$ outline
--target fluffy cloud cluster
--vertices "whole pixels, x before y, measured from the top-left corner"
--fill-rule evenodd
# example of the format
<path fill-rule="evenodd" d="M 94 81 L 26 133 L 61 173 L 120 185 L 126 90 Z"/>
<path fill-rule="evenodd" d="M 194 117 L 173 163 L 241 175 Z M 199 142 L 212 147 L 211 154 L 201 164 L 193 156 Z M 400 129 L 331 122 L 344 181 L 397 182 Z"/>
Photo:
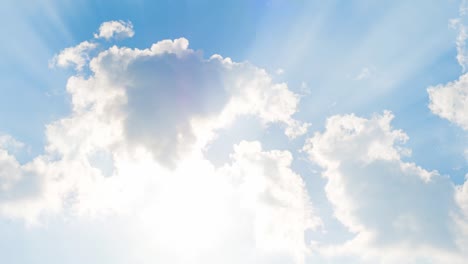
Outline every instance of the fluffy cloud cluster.
<path fill-rule="evenodd" d="M 342 245 L 324 246 L 320 249 L 325 255 L 357 255 L 364 263 L 425 263 L 424 261 L 431 263 L 462 263 L 466 253 L 460 239 L 464 237 L 457 230 L 458 225 L 459 207 L 455 198 L 455 188 L 449 178 L 441 175 L 434 171 L 430 172 L 412 163 L 402 161 L 402 156 L 409 152 L 399 145 L 408 139 L 402 131 L 393 129 L 390 123 L 393 117 L 388 111 L 383 114 L 367 119 L 349 115 L 329 117 L 324 133 L 317 133 L 308 140 L 304 148 L 312 161 L 320 165 L 324 170 L 322 175 L 328 181 L 325 188 L 327 196 L 334 208 L 335 217 L 355 235 L 353 239 Z"/>
<path fill-rule="evenodd" d="M 20 164 L 4 144 L 0 146 L 0 214 L 5 217 L 24 220 L 30 224 L 40 224 L 42 219 L 61 213 L 87 218 L 121 217 L 133 221 L 132 227 L 145 227 L 145 247 L 162 254 L 151 258 L 162 262 L 183 263 L 196 259 L 195 263 L 227 263 L 217 258 L 215 252 L 230 254 L 237 253 L 232 263 L 271 263 L 271 259 L 281 259 L 283 263 L 300 263 L 307 252 L 304 231 L 319 227 L 320 221 L 314 214 L 302 178 L 291 170 L 292 154 L 286 151 L 263 151 L 259 142 L 242 142 L 235 147 L 231 162 L 217 168 L 204 157 L 203 150 L 221 128 L 227 128 L 240 116 L 252 116 L 266 126 L 273 123 L 283 124 L 287 136 L 294 137 L 305 133 L 308 125 L 293 118 L 300 98 L 283 83 L 275 83 L 267 72 L 249 63 L 238 63 L 216 54 L 206 60 L 200 52 L 189 49 L 187 39 L 182 38 L 174 40 L 163 40 L 144 50 L 113 46 L 94 55 L 89 53 L 96 45 L 85 41 L 75 47 L 67 48 L 54 58 L 58 66 L 74 65 L 79 74 L 69 78 L 67 88 L 72 104 L 71 114 L 48 125 L 46 129 L 47 142 L 44 153 L 25 164 Z M 126 31 L 131 25 L 113 21 L 101 25 L 99 37 L 107 38 Z M 80 72 L 85 66 L 89 67 L 89 75 L 85 76 Z"/>

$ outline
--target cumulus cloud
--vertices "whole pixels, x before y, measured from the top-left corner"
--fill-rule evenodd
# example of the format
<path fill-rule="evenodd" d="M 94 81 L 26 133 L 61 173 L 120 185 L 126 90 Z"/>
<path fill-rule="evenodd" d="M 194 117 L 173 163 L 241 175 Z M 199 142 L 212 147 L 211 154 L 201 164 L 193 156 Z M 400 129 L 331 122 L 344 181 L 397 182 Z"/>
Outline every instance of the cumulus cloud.
<path fill-rule="evenodd" d="M 75 169 L 93 178 L 100 172 L 90 164 L 96 164 L 96 153 L 105 153 L 107 164 L 97 168 L 110 167 L 117 150 L 130 153 L 144 149 L 149 151 L 161 166 L 172 167 L 186 155 L 201 150 L 212 137 L 217 129 L 228 126 L 240 115 L 250 115 L 257 116 L 261 122 L 266 124 L 277 122 L 285 124 L 286 134 L 293 136 L 304 133 L 307 125 L 292 118 L 298 103 L 298 96 L 289 91 L 285 83 L 275 84 L 266 72 L 248 63 L 236 63 L 217 55 L 207 59 L 202 58 L 201 54 L 188 48 L 188 41 L 182 38 L 173 41 L 169 40 L 160 41 L 148 49 L 142 50 L 114 46 L 91 59 L 90 68 L 92 74 L 88 77 L 78 75 L 70 77 L 67 84 L 67 90 L 71 96 L 73 112 L 70 116 L 49 124 L 46 131 L 47 138 L 46 153 L 36 159 L 36 163 L 54 165 L 48 172 L 49 183 L 64 189 L 56 193 L 67 192 L 66 188 L 77 189 L 82 184 L 88 184 L 85 177 L 67 175 L 67 167 L 82 166 Z M 59 178 L 60 183 L 55 184 Z"/>
<path fill-rule="evenodd" d="M 46 144 L 44 153 L 22 165 L 2 142 L 14 142 L 11 138 L 0 137 L 0 214 L 5 217 L 24 220 L 30 224 L 41 224 L 42 220 L 52 215 L 63 214 L 86 219 L 103 218 L 120 218 L 132 223 L 134 229 L 143 228 L 144 244 L 137 244 L 142 248 L 151 248 L 145 254 L 162 253 L 151 257 L 161 262 L 186 263 L 190 259 L 198 263 L 226 263 L 225 255 L 232 254 L 232 263 L 272 263 L 272 259 L 279 259 L 284 263 L 301 263 L 308 252 L 304 231 L 320 227 L 320 220 L 314 213 L 302 178 L 291 169 L 292 155 L 289 151 L 264 151 L 259 142 L 242 142 L 235 146 L 231 161 L 218 168 L 204 157 L 203 150 L 221 128 L 227 128 L 240 116 L 253 116 L 266 127 L 273 123 L 281 123 L 287 136 L 292 137 L 305 133 L 308 125 L 293 118 L 300 97 L 290 91 L 285 83 L 276 83 L 266 71 L 247 62 L 238 63 L 217 54 L 205 59 L 200 52 L 189 49 L 188 40 L 182 38 L 174 40 L 163 40 L 146 49 L 136 49 L 114 46 L 93 56 L 89 52 L 96 45 L 84 41 L 76 47 L 63 50 L 55 59 L 56 64 L 63 66 L 74 64 L 78 73 L 68 78 L 66 90 L 70 94 L 72 111 L 70 115 L 46 125 Z M 85 76 L 79 72 L 86 66 L 90 69 L 89 75 Z"/>
<path fill-rule="evenodd" d="M 173 41 L 169 40 L 161 41 L 144 50 L 114 47 L 102 52 L 91 61 L 90 67 L 94 75 L 87 79 L 77 77 L 71 78 L 66 89 L 77 95 L 72 97 L 76 111 L 90 108 L 106 108 L 122 118 L 124 136 L 131 146 L 146 146 L 151 149 L 156 158 L 167 164 L 173 163 L 193 146 L 203 144 L 202 139 L 207 140 L 214 130 L 227 126 L 240 115 L 250 115 L 257 116 L 261 122 L 267 125 L 274 122 L 283 123 L 286 127 L 286 133 L 290 138 L 305 133 L 308 125 L 291 118 L 297 108 L 299 97 L 290 91 L 285 83 L 274 83 L 266 72 L 248 63 L 237 63 L 216 54 L 208 59 L 202 58 L 201 54 L 188 48 L 188 40 L 181 38 Z"/>
<path fill-rule="evenodd" d="M 430 101 L 429 107 L 432 112 L 437 115 L 450 121 L 468 131 L 468 74 L 464 74 L 456 81 L 443 85 L 438 85 L 427 89 L 429 95 Z"/>
<path fill-rule="evenodd" d="M 133 37 L 134 35 L 133 25 L 130 21 L 125 22 L 125 21 L 120 20 L 118 21 L 108 21 L 101 24 L 98 33 L 93 35 L 96 38 L 103 38 L 107 40 L 114 38 L 118 39 L 129 38 Z"/>
<path fill-rule="evenodd" d="M 333 116 L 328 119 L 324 133 L 317 133 L 307 140 L 304 150 L 309 154 L 310 160 L 324 168 L 322 175 L 327 181 L 325 189 L 328 198 L 333 205 L 335 217 L 355 235 L 353 239 L 342 245 L 326 246 L 322 248 L 324 254 L 345 254 L 361 256 L 363 261 L 390 263 L 417 263 L 426 259 L 433 263 L 462 263 L 463 250 L 458 242 L 461 236 L 456 230 L 457 222 L 454 216 L 459 210 L 455 198 L 455 189 L 449 178 L 441 175 L 434 171 L 428 171 L 412 163 L 401 161 L 402 152 L 407 152 L 401 146 L 408 138 L 406 134 L 400 130 L 393 129 L 390 123 L 393 117 L 389 111 L 381 115 L 377 115 L 369 119 L 361 118 L 354 115 Z"/>

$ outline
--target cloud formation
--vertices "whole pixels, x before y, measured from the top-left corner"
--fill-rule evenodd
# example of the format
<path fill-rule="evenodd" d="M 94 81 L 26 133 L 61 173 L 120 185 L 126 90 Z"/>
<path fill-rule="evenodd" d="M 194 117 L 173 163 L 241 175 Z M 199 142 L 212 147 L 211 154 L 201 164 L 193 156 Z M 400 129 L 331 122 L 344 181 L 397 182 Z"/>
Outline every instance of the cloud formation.
<path fill-rule="evenodd" d="M 294 120 L 291 116 L 296 112 L 299 97 L 290 91 L 284 83 L 276 84 L 266 72 L 248 63 L 236 63 L 227 58 L 215 55 L 208 59 L 202 58 L 200 54 L 188 48 L 188 40 L 181 38 L 173 41 L 169 40 L 160 41 L 148 49 L 143 50 L 113 47 L 102 52 L 91 61 L 90 67 L 94 74 L 89 80 L 79 77 L 71 79 L 67 88 L 78 96 L 73 96 L 75 110 L 79 112 L 90 107 L 109 108 L 106 112 L 113 111 L 115 115 L 123 117 L 123 132 L 126 140 L 134 146 L 144 146 L 151 149 L 156 158 L 168 164 L 173 163 L 192 147 L 206 144 L 214 130 L 227 126 L 240 115 L 250 115 L 258 117 L 261 122 L 265 124 L 276 122 L 283 123 L 286 127 L 285 133 L 292 138 L 306 132 L 307 124 Z"/>
<path fill-rule="evenodd" d="M 217 167 L 205 155 L 205 150 L 219 135 L 220 130 L 226 131 L 241 117 L 252 117 L 266 129 L 273 124 L 280 125 L 286 136 L 278 140 L 293 139 L 307 132 L 309 124 L 293 117 L 298 110 L 300 96 L 292 92 L 285 83 L 279 83 L 266 71 L 248 62 L 237 62 L 217 54 L 205 58 L 202 52 L 190 49 L 188 39 L 161 40 L 146 49 L 113 46 L 96 51 L 97 43 L 87 41 L 61 51 L 52 61 L 55 66 L 75 68 L 76 73 L 68 79 L 66 88 L 71 100 L 71 114 L 46 125 L 46 143 L 44 153 L 23 164 L 15 156 L 15 151 L 25 146 L 7 134 L 0 136 L 0 216 L 16 220 L 20 219 L 31 225 L 40 225 L 52 216 L 70 216 L 74 219 L 111 221 L 137 238 L 126 246 L 139 257 L 132 262 L 149 260 L 164 263 L 286 263 L 303 264 L 309 256 L 318 256 L 328 263 L 343 263 L 342 258 L 359 263 L 463 263 L 468 251 L 468 183 L 456 187 L 448 177 L 404 160 L 412 153 L 402 145 L 409 139 L 405 133 L 392 127 L 393 114 L 388 112 L 365 119 L 352 114 L 329 117 L 324 132 L 317 132 L 307 140 L 303 149 L 309 156 L 309 160 L 322 168 L 322 175 L 326 182 L 325 191 L 335 217 L 352 237 L 343 243 L 318 240 L 316 231 L 326 230 L 329 223 L 324 224 L 314 208 L 302 177 L 292 169 L 294 152 L 272 149 L 258 141 L 240 141 L 234 145 L 229 161 Z M 429 88 L 430 108 L 434 113 L 468 129 L 466 79 L 465 75 L 455 82 Z M 134 36 L 131 22 L 111 21 L 102 24 L 96 38 L 110 39 Z M 370 71 L 365 67 L 357 79 L 368 79 Z"/>
<path fill-rule="evenodd" d="M 53 215 L 70 215 L 77 218 L 88 219 L 102 218 L 125 219 L 134 223 L 130 228 L 145 227 L 144 236 L 148 255 L 161 252 L 159 256 L 151 256 L 163 262 L 186 263 L 188 259 L 198 259 L 198 263 L 220 263 L 216 252 L 233 255 L 233 263 L 271 263 L 271 259 L 281 259 L 283 263 L 301 263 L 308 251 L 304 232 L 320 227 L 320 219 L 315 215 L 302 178 L 291 169 L 292 155 L 289 151 L 264 150 L 259 142 L 241 142 L 235 146 L 231 161 L 217 168 L 202 153 L 219 129 L 227 129 L 239 116 L 251 116 L 266 127 L 274 122 L 282 125 L 287 136 L 292 138 L 304 133 L 309 125 L 292 117 L 297 110 L 299 96 L 290 91 L 285 83 L 276 83 L 266 71 L 247 62 L 234 62 L 217 54 L 205 59 L 200 52 L 189 49 L 188 39 L 161 40 L 145 50 L 114 46 L 94 54 L 89 53 L 96 45 L 86 41 L 60 52 L 54 60 L 58 66 L 74 65 L 78 73 L 69 78 L 66 87 L 71 99 L 71 114 L 47 125 L 45 133 L 47 142 L 44 153 L 22 165 L 7 148 L 8 142 L 16 142 L 10 137 L 1 137 L 0 154 L 0 214 L 4 217 L 23 220 L 30 225 L 39 225 Z M 81 73 L 84 67 L 90 68 L 88 76 Z"/>

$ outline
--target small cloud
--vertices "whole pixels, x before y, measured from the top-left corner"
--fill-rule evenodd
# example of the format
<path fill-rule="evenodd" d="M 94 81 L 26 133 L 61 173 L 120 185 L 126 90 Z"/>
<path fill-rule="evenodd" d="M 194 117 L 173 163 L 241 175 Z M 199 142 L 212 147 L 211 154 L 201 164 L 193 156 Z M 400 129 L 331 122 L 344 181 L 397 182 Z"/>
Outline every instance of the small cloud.
<path fill-rule="evenodd" d="M 371 70 L 369 68 L 365 67 L 363 68 L 362 68 L 360 72 L 354 79 L 354 80 L 358 80 L 357 81 L 369 79 L 371 75 Z"/>
<path fill-rule="evenodd" d="M 103 38 L 107 40 L 114 38 L 121 39 L 126 38 L 130 38 L 134 36 L 133 24 L 129 21 L 125 22 L 125 21 L 120 20 L 118 21 L 108 21 L 101 24 L 99 30 L 99 34 L 95 33 L 94 36 L 96 38 Z"/>

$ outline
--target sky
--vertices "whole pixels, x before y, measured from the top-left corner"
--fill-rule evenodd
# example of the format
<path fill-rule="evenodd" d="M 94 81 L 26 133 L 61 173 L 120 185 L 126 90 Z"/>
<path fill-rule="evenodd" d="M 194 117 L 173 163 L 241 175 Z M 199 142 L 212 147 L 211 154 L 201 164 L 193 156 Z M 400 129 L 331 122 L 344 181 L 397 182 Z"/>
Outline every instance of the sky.
<path fill-rule="evenodd" d="M 468 39 L 468 4 L 465 0 L 401 1 L 316 1 L 258 0 L 222 1 L 192 0 L 157 1 L 135 0 L 110 1 L 6 0 L 0 4 L 0 127 L 0 263 L 37 263 L 144 264 L 148 263 L 357 264 L 393 263 L 426 264 L 465 263 L 468 258 Z"/>

